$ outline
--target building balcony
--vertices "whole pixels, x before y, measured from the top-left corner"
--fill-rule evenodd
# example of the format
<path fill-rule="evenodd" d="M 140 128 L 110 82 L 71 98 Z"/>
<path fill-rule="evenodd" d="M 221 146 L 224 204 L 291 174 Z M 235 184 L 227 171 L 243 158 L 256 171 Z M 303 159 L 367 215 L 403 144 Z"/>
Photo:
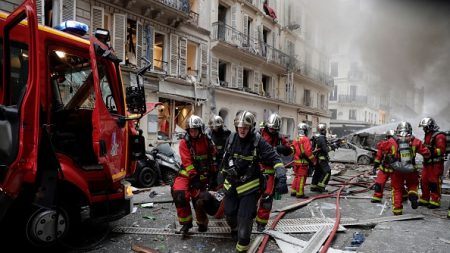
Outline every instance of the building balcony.
<path fill-rule="evenodd" d="M 344 103 L 361 104 L 367 104 L 368 100 L 367 96 L 361 96 L 343 95 L 339 95 L 338 98 L 338 102 L 340 103 Z"/>
<path fill-rule="evenodd" d="M 311 67 L 296 59 L 294 59 L 292 63 L 291 62 L 292 66 L 291 69 L 297 74 L 303 76 L 327 86 L 332 87 L 334 86 L 334 79 L 329 75 L 323 72 Z"/>
<path fill-rule="evenodd" d="M 190 23 L 194 25 L 198 26 L 199 22 L 199 14 L 193 11 L 191 11 L 189 12 L 190 20 L 189 18 L 188 23 Z"/>
<path fill-rule="evenodd" d="M 136 5 L 143 10 L 143 15 L 152 19 L 154 19 L 161 23 L 174 27 L 176 27 L 182 22 L 187 22 L 192 20 L 191 11 L 190 7 L 189 0 L 152 0 L 142 1 L 143 0 L 136 2 Z M 198 14 L 197 17 L 197 24 L 198 22 Z"/>

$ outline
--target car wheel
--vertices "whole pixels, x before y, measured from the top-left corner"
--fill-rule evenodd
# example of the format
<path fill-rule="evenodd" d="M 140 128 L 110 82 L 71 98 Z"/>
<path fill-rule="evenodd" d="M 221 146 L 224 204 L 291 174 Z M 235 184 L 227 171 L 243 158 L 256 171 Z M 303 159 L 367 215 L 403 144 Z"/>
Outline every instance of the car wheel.
<path fill-rule="evenodd" d="M 370 157 L 366 156 L 367 155 L 363 155 L 359 157 L 357 163 L 361 165 L 368 165 L 372 162 L 371 161 Z"/>
<path fill-rule="evenodd" d="M 156 169 L 150 167 L 144 166 L 146 167 L 143 167 L 137 172 L 136 177 L 136 184 L 140 187 L 146 188 L 154 186 L 156 184 L 158 176 Z"/>

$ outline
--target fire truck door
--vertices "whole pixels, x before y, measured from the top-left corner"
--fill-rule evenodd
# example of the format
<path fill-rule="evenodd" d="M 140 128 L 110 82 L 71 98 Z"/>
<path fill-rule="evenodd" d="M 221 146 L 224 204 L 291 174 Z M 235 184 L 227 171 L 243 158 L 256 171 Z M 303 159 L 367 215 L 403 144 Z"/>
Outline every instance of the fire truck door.
<path fill-rule="evenodd" d="M 3 24 L 3 29 L 0 35 L 0 56 L 3 64 L 2 69 L 3 74 L 0 86 L 0 182 L 6 177 L 14 178 L 14 180 L 6 180 L 3 188 L 15 193 L 16 189 L 8 188 L 8 182 L 11 182 L 15 188 L 20 187 L 20 181 L 24 177 L 13 177 L 12 173 L 24 174 L 22 171 L 7 171 L 7 167 L 11 167 L 19 160 L 29 165 L 36 164 L 36 154 L 39 132 L 38 122 L 39 116 L 39 92 L 37 51 L 38 31 L 35 1 L 27 0 L 7 17 Z M 28 26 L 19 25 L 22 20 L 27 20 Z"/>
<path fill-rule="evenodd" d="M 93 147 L 99 162 L 114 182 L 124 178 L 126 173 L 125 168 L 126 150 L 126 129 L 125 124 L 120 124 L 120 113 L 118 112 L 120 99 L 113 86 L 115 83 L 112 71 L 110 67 L 112 63 L 106 60 L 96 56 L 94 46 L 94 40 L 91 40 L 91 44 L 90 53 L 92 70 L 94 82 L 95 96 L 95 106 L 92 117 L 93 129 Z"/>

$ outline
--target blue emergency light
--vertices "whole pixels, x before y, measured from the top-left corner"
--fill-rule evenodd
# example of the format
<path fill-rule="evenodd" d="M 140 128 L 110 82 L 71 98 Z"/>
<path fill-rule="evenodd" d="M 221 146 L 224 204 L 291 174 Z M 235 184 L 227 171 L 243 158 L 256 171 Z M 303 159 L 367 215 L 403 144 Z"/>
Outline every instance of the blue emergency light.
<path fill-rule="evenodd" d="M 68 20 L 63 22 L 54 28 L 60 31 L 66 32 L 80 36 L 84 36 L 88 31 L 89 29 L 88 25 L 85 24 L 77 21 L 72 20 Z"/>

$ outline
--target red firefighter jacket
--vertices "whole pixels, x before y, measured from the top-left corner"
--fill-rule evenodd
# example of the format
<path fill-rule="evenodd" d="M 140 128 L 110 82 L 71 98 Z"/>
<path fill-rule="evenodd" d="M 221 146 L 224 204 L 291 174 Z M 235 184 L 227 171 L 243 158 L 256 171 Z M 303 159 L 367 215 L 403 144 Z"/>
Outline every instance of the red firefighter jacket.
<path fill-rule="evenodd" d="M 270 133 L 268 129 L 266 127 L 261 130 L 261 135 L 264 140 L 271 146 L 275 149 L 278 145 L 282 145 L 286 147 L 290 147 L 289 142 L 286 138 L 282 136 L 278 133 Z M 274 171 L 272 167 L 265 164 L 266 163 L 261 163 L 260 166 L 263 174 L 274 174 Z"/>
<path fill-rule="evenodd" d="M 391 168 L 390 163 L 394 161 L 394 159 L 398 159 L 398 146 L 396 141 L 395 138 L 389 138 L 389 139 L 381 141 L 377 144 L 377 151 L 374 162 L 377 163 L 381 164 L 379 168 L 381 171 L 388 172 L 393 172 L 393 168 Z"/>
<path fill-rule="evenodd" d="M 432 137 L 434 133 L 427 133 L 425 136 L 424 140 L 424 144 L 430 149 L 431 155 L 429 159 L 425 159 L 424 162 L 426 164 L 443 162 L 445 156 L 446 144 L 446 137 L 444 133 L 440 133 L 435 136 L 434 140 L 432 140 Z"/>
<path fill-rule="evenodd" d="M 191 178 L 199 174 L 201 181 L 206 181 L 206 177 L 216 172 L 215 158 L 216 152 L 215 147 L 206 135 L 202 134 L 197 138 L 192 138 L 187 135 L 179 144 L 179 151 L 183 167 L 179 175 Z"/>
<path fill-rule="evenodd" d="M 312 146 L 308 137 L 306 136 L 299 136 L 299 138 L 293 142 L 292 147 L 295 151 L 294 156 L 294 165 L 297 166 L 307 167 L 310 161 L 311 162 L 315 163 L 315 158 L 313 154 L 313 151 Z"/>

